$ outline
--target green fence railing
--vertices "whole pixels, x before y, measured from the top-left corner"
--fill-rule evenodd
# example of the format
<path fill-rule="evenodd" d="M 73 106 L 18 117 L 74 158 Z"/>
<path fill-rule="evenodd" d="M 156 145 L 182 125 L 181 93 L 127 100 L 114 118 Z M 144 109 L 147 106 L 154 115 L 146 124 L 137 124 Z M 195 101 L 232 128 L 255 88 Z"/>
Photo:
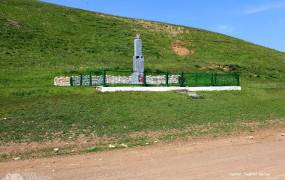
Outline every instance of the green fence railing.
<path fill-rule="evenodd" d="M 217 73 L 184 73 L 183 76 L 181 76 L 183 82 L 182 85 L 185 86 L 239 86 L 240 84 L 240 75 L 237 73 L 227 73 L 223 74 Z"/>
<path fill-rule="evenodd" d="M 146 71 L 144 74 L 143 79 L 140 84 L 131 84 L 132 75 L 132 71 L 114 70 L 101 70 L 99 71 L 95 71 L 88 74 L 82 74 L 75 76 L 71 76 L 70 82 L 71 86 L 179 86 L 183 87 L 187 86 L 191 87 L 204 86 L 240 86 L 240 75 L 237 73 L 187 73 L 183 72 L 179 73 L 161 72 L 154 72 Z"/>

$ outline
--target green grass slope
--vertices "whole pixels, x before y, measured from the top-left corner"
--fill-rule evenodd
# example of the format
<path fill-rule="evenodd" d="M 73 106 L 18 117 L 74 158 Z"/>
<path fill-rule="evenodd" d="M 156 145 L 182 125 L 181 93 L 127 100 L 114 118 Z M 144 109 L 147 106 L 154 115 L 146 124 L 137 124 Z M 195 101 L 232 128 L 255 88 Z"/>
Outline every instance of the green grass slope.
<path fill-rule="evenodd" d="M 75 138 L 80 134 L 112 137 L 116 140 L 129 139 L 128 134 L 133 132 L 150 131 L 158 131 L 174 129 L 186 129 L 190 127 L 214 125 L 213 131 L 231 131 L 243 123 L 258 122 L 267 122 L 267 120 L 281 119 L 285 118 L 285 94 L 284 90 L 285 68 L 285 54 L 274 50 L 259 46 L 231 37 L 199 29 L 118 17 L 58 6 L 30 0 L 0 0 L 0 7 L 0 139 L 1 143 L 15 141 L 40 141 L 48 139 L 71 137 Z M 103 68 L 131 69 L 133 48 L 133 37 L 139 32 L 143 38 L 146 67 L 150 69 L 176 72 L 185 71 L 189 72 L 206 71 L 226 71 L 225 67 L 230 65 L 242 75 L 243 92 L 203 93 L 204 99 L 194 100 L 184 95 L 173 93 L 127 93 L 103 94 L 95 92 L 93 88 L 58 88 L 52 86 L 54 76 L 69 73 L 83 72 L 94 69 Z M 175 54 L 171 47 L 173 43 L 178 42 L 195 53 L 188 56 L 179 56 Z M 201 133 L 200 129 L 193 128 L 189 134 Z"/>
<path fill-rule="evenodd" d="M 197 71 L 206 70 L 214 64 L 219 65 L 224 65 L 233 64 L 238 66 L 238 70 L 242 72 L 245 76 L 251 76 L 269 79 L 284 79 L 285 69 L 285 57 L 284 53 L 258 46 L 227 36 L 198 29 L 148 22 L 140 20 L 134 20 L 56 6 L 29 0 L 2 0 L 0 4 L 0 24 L 1 40 L 0 45 L 1 71 L 6 70 L 3 74 L 18 75 L 14 72 L 21 73 L 21 79 L 13 78 L 8 76 L 0 81 L 7 86 L 12 85 L 20 86 L 20 80 L 25 77 L 32 80 L 28 83 L 34 85 L 43 82 L 40 78 L 50 79 L 55 73 L 59 73 L 73 71 L 83 71 L 87 69 L 108 68 L 116 68 L 131 69 L 133 50 L 133 39 L 136 33 L 142 34 L 147 68 L 174 71 Z M 187 48 L 194 51 L 193 56 L 181 57 L 176 55 L 171 48 L 171 44 L 177 41 L 182 41 Z M 45 81 L 47 86 L 50 85 L 50 81 Z"/>

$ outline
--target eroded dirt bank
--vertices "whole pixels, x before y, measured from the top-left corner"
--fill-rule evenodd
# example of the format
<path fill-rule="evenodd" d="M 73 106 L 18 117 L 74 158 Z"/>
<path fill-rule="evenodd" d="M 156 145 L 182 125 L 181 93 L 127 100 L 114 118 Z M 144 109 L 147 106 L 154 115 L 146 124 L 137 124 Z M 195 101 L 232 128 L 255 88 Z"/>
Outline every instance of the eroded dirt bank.
<path fill-rule="evenodd" d="M 147 147 L 119 150 L 81 155 L 57 157 L 50 158 L 8 162 L 0 163 L 0 178 L 7 177 L 17 177 L 21 176 L 25 179 L 31 178 L 38 179 L 285 179 L 285 133 L 285 129 L 276 129 L 272 130 L 261 131 L 256 134 L 214 139 L 206 139 L 184 142 L 181 141 L 168 144 L 159 144 Z"/>

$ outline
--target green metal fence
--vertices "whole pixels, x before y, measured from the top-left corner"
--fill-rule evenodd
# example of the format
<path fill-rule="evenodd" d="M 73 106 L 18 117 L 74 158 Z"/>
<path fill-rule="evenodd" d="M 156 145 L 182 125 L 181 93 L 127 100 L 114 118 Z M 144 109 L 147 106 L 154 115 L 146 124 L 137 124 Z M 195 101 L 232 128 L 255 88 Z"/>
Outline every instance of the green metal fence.
<path fill-rule="evenodd" d="M 139 84 L 132 84 L 131 81 L 132 71 L 124 70 L 97 70 L 99 71 L 94 71 L 87 74 L 80 74 L 75 76 L 71 76 L 70 81 L 71 86 L 179 86 L 183 87 L 187 86 L 191 87 L 206 86 L 240 86 L 240 75 L 237 73 L 188 73 L 180 72 L 182 73 L 159 72 L 155 72 L 145 71 L 143 81 Z"/>
<path fill-rule="evenodd" d="M 181 80 L 180 85 L 183 86 L 194 86 L 192 87 L 199 86 L 239 86 L 240 84 L 240 75 L 236 73 L 226 73 L 222 74 L 216 73 L 182 73 L 181 76 Z"/>

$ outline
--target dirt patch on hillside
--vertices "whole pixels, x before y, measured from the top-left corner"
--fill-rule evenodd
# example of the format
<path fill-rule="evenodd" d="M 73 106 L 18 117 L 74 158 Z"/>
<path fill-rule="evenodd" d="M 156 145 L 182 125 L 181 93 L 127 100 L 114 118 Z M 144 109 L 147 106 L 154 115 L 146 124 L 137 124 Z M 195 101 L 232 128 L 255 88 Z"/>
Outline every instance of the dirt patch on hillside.
<path fill-rule="evenodd" d="M 174 42 L 176 43 L 172 43 L 171 47 L 172 49 L 175 53 L 176 54 L 180 56 L 189 56 L 194 54 L 194 50 L 190 49 L 189 50 L 186 46 L 185 48 L 186 43 L 179 41 Z"/>
<path fill-rule="evenodd" d="M 142 25 L 146 29 L 158 32 L 162 32 L 167 33 L 173 36 L 176 36 L 180 34 L 187 33 L 190 31 L 186 29 L 187 28 L 176 26 L 166 24 L 162 24 L 158 23 L 150 22 L 142 20 L 135 21 Z"/>

